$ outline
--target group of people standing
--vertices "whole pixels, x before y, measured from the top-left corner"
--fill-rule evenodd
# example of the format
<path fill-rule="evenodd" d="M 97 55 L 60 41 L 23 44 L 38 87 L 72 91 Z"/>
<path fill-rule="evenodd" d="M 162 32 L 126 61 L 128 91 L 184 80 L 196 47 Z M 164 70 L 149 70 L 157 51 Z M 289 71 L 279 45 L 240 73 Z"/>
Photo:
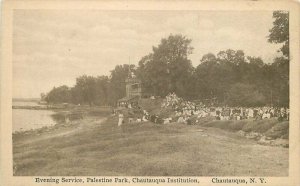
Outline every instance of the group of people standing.
<path fill-rule="evenodd" d="M 253 119 L 257 120 L 262 119 L 268 119 L 276 117 L 279 120 L 289 120 L 289 108 L 279 107 L 267 107 L 269 106 L 261 107 L 207 107 L 201 102 L 197 104 L 193 102 L 189 101 L 185 101 L 181 98 L 177 97 L 175 93 L 172 93 L 167 96 L 162 105 L 162 108 L 172 108 L 175 113 L 175 117 L 179 117 L 178 118 L 177 122 L 184 122 L 188 123 L 189 119 L 193 117 L 201 118 L 210 116 L 215 117 L 216 120 L 232 120 Z"/>
<path fill-rule="evenodd" d="M 210 108 L 211 114 L 211 115 L 215 116 L 217 120 L 232 120 L 253 119 L 258 120 L 263 119 L 268 119 L 276 117 L 280 120 L 289 120 L 289 110 L 288 108 L 268 107 L 252 107 L 248 108 L 244 107 L 219 107 L 215 108 Z"/>
<path fill-rule="evenodd" d="M 172 113 L 167 117 L 162 117 L 158 114 L 150 114 L 145 110 L 140 109 L 141 113 L 135 120 L 133 114 L 128 114 L 128 123 L 135 122 L 150 121 L 154 123 L 161 124 L 165 124 L 173 122 L 191 124 L 195 121 L 197 123 L 200 118 L 208 117 L 212 117 L 217 120 L 234 120 L 253 119 L 258 120 L 263 119 L 278 118 L 278 120 L 289 120 L 289 108 L 279 107 L 247 107 L 208 107 L 201 103 L 197 103 L 183 100 L 183 99 L 178 97 L 175 93 L 170 93 L 172 94 L 167 95 L 161 105 L 161 109 L 171 109 Z M 124 122 L 125 117 L 123 113 L 119 113 L 118 126 L 121 126 Z"/>

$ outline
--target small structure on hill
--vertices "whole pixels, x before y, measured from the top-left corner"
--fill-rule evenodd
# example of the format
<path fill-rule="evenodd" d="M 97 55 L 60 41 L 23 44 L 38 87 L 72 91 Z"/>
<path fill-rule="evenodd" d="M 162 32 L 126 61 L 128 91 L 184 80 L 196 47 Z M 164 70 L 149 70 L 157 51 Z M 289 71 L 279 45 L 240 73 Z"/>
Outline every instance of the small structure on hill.
<path fill-rule="evenodd" d="M 132 74 L 131 73 L 125 81 L 126 85 L 126 96 L 123 98 L 118 100 L 118 107 L 123 107 L 128 108 L 133 107 L 138 105 L 138 102 L 142 95 L 141 81 Z"/>
<path fill-rule="evenodd" d="M 125 82 L 126 82 L 126 97 L 138 97 L 140 98 L 142 94 L 141 83 L 141 81 L 137 78 L 134 76 L 127 78 Z"/>

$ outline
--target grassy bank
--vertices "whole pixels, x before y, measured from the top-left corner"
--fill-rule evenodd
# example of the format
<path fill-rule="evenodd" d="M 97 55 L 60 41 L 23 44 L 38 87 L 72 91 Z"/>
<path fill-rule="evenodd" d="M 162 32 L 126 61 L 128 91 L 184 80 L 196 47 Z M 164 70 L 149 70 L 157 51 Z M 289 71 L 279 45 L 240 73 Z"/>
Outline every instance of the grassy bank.
<path fill-rule="evenodd" d="M 142 176 L 256 176 L 288 176 L 288 149 L 284 148 L 258 145 L 255 141 L 244 138 L 225 130 L 209 127 L 204 127 L 200 125 L 196 125 L 190 126 L 174 123 L 166 125 L 156 125 L 148 122 L 132 124 L 126 124 L 121 127 L 117 127 L 117 117 L 110 117 L 101 123 L 99 118 L 89 117 L 82 120 L 78 124 L 79 130 L 72 129 L 73 132 L 60 135 L 58 131 L 51 134 L 40 134 L 39 136 L 29 135 L 13 139 L 13 154 L 15 169 L 15 175 L 38 175 L 42 176 L 53 175 L 101 176 L 131 175 Z M 206 126 L 214 124 L 206 122 Z"/>
<path fill-rule="evenodd" d="M 262 134 L 270 138 L 275 139 L 280 138 L 284 139 L 288 139 L 289 135 L 289 123 L 288 121 L 284 121 L 280 122 L 276 118 L 260 120 L 238 120 L 221 121 L 217 120 L 213 121 L 209 119 L 206 118 L 199 122 L 200 126 L 219 128 L 225 130 L 227 130 L 233 132 L 241 131 L 251 133 L 249 132 L 254 132 Z"/>
<path fill-rule="evenodd" d="M 242 120 L 225 120 L 227 121 L 216 120 L 215 117 L 210 117 L 200 118 L 200 119 L 195 116 L 191 117 L 192 124 L 208 127 L 217 128 L 233 132 L 239 132 L 240 134 L 245 133 L 245 135 L 250 133 L 253 134 L 258 133 L 257 137 L 263 136 L 271 140 L 280 139 L 288 140 L 289 136 L 289 121 L 280 121 L 276 118 L 267 119 L 259 120 L 250 119 Z M 170 108 L 161 108 L 162 99 L 157 99 L 153 100 L 149 99 L 141 99 L 139 103 L 141 106 L 143 108 L 150 112 L 150 114 L 154 114 L 159 116 L 163 118 L 172 117 L 176 121 L 179 117 L 174 115 L 174 110 Z"/>

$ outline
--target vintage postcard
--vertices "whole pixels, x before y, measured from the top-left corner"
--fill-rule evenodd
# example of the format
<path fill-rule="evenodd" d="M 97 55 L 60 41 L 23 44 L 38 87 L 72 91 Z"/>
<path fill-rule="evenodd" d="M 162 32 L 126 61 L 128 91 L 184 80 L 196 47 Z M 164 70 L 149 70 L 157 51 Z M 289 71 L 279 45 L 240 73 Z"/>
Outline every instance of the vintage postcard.
<path fill-rule="evenodd" d="M 1 126 L 0 185 L 6 186 L 49 185 L 86 185 L 90 186 L 107 185 L 208 185 L 278 185 L 296 186 L 300 184 L 299 157 L 299 87 L 300 83 L 299 46 L 299 4 L 295 1 L 80 1 L 7 1 L 2 2 L 1 55 Z"/>

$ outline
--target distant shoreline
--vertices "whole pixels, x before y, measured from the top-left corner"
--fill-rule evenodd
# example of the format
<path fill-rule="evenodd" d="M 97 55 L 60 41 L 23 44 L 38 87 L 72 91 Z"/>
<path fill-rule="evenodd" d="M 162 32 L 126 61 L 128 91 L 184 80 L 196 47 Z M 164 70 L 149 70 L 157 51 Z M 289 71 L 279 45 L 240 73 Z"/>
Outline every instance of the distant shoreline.
<path fill-rule="evenodd" d="M 20 109 L 35 110 L 46 110 L 61 109 L 65 109 L 65 107 L 61 106 L 44 105 L 32 106 L 27 106 L 29 105 L 23 106 L 14 106 L 13 104 L 12 109 Z"/>
<path fill-rule="evenodd" d="M 42 100 L 39 98 L 12 98 L 13 103 L 15 101 L 30 102 L 38 102 Z"/>

